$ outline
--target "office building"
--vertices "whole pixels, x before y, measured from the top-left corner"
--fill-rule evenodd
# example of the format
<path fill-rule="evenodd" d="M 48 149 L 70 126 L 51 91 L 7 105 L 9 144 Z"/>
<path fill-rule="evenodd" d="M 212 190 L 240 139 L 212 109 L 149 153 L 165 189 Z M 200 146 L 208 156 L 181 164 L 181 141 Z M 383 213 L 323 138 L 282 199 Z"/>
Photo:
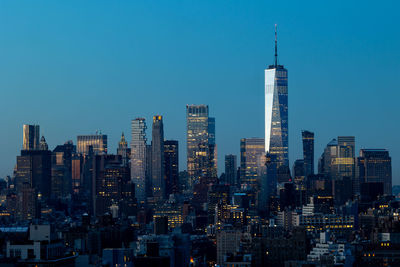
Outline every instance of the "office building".
<path fill-rule="evenodd" d="M 199 183 L 200 178 L 205 178 L 210 180 L 216 178 L 217 170 L 216 165 L 217 163 L 215 137 L 215 118 L 209 118 L 209 109 L 207 105 L 187 105 L 186 109 L 187 119 L 187 164 L 190 188 L 193 188 L 194 184 Z"/>
<path fill-rule="evenodd" d="M 235 155 L 229 154 L 231 155 L 225 155 L 225 181 L 230 185 L 235 185 L 238 183 L 237 178 L 237 156 Z"/>
<path fill-rule="evenodd" d="M 75 153 L 76 149 L 72 142 L 73 141 L 68 141 L 63 145 L 59 145 L 53 150 L 52 155 L 52 172 L 51 189 L 52 197 L 55 199 L 65 198 L 71 194 L 72 190 L 72 157 Z"/>
<path fill-rule="evenodd" d="M 132 130 L 131 153 L 131 179 L 135 185 L 135 195 L 139 204 L 144 204 L 146 197 L 146 141 L 147 143 L 146 134 L 146 124 L 144 118 L 137 118 L 132 121 Z"/>
<path fill-rule="evenodd" d="M 309 131 L 302 131 L 303 154 L 304 166 L 304 176 L 306 177 L 310 175 L 314 174 L 314 133 Z"/>
<path fill-rule="evenodd" d="M 20 190 L 20 188 L 25 188 L 27 183 L 31 188 L 35 189 L 37 194 L 40 194 L 42 198 L 46 200 L 50 198 L 51 190 L 51 151 L 39 150 L 22 150 L 20 156 L 17 156 L 16 179 L 17 190 Z"/>
<path fill-rule="evenodd" d="M 117 155 L 120 155 L 122 159 L 122 163 L 124 166 L 128 166 L 129 162 L 130 154 L 130 149 L 126 140 L 125 139 L 124 133 L 122 133 L 120 141 L 118 142 Z"/>
<path fill-rule="evenodd" d="M 165 140 L 164 143 L 164 164 L 166 192 L 167 196 L 174 193 L 178 193 L 180 188 L 179 183 L 179 150 L 178 141 L 174 140 Z"/>
<path fill-rule="evenodd" d="M 93 135 L 81 135 L 77 136 L 77 153 L 85 155 L 89 155 L 89 147 L 92 147 L 93 152 L 96 156 L 97 155 L 107 154 L 107 135 L 101 134 L 102 133 L 97 133 Z"/>
<path fill-rule="evenodd" d="M 39 150 L 39 144 L 40 130 L 40 126 L 38 125 L 30 125 L 24 124 L 23 127 L 23 149 L 21 150 Z"/>
<path fill-rule="evenodd" d="M 288 72 L 283 65 L 278 65 L 277 46 L 277 34 L 275 28 L 275 60 L 274 64 L 269 66 L 265 71 L 265 152 L 277 155 L 277 167 L 284 166 L 289 166 L 288 147 Z"/>
<path fill-rule="evenodd" d="M 95 215 L 100 216 L 104 215 L 106 212 L 110 212 L 111 207 L 114 206 L 117 214 L 121 213 L 122 207 L 122 202 L 124 198 L 123 191 L 129 190 L 130 180 L 129 168 L 122 164 L 122 159 L 120 155 L 96 155 L 94 161 L 94 175 L 93 179 L 95 190 L 93 198 L 95 202 L 94 207 Z"/>
<path fill-rule="evenodd" d="M 261 166 L 264 166 L 265 160 L 264 161 L 265 156 L 264 139 L 260 138 L 244 138 L 240 140 L 240 168 L 241 172 L 240 177 L 240 181 L 242 185 L 258 188 L 259 178 L 259 170 Z"/>
<path fill-rule="evenodd" d="M 166 198 L 166 188 L 164 176 L 164 139 L 163 120 L 162 116 L 158 115 L 154 116 L 153 115 L 152 136 L 152 140 L 151 144 L 152 148 L 152 161 L 151 165 L 152 177 L 152 189 L 153 197 L 159 200 Z"/>
<path fill-rule="evenodd" d="M 322 155 L 319 161 L 319 173 L 324 174 L 334 180 L 340 179 L 343 177 L 349 177 L 354 180 L 355 174 L 355 136 L 339 136 L 337 140 L 335 139 L 329 142 Z"/>
<path fill-rule="evenodd" d="M 392 195 L 392 179 L 391 158 L 388 151 L 384 149 L 360 149 L 360 155 L 357 160 L 358 164 L 359 181 L 362 185 L 362 183 L 383 183 L 384 194 L 388 195 Z"/>

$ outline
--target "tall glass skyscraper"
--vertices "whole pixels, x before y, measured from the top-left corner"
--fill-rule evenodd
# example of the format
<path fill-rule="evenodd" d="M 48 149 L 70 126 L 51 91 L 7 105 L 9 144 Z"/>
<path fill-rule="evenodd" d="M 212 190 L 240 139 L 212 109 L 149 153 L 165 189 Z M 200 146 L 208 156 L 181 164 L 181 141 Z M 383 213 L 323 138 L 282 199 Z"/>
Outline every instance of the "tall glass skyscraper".
<path fill-rule="evenodd" d="M 152 186 L 153 196 L 158 199 L 162 199 L 166 197 L 166 189 L 164 175 L 164 138 L 163 123 L 163 119 L 161 115 L 153 116 L 152 135 L 152 162 L 151 166 L 152 176 Z"/>
<path fill-rule="evenodd" d="M 23 127 L 23 149 L 21 150 L 39 150 L 39 142 L 40 130 L 40 126 L 38 125 L 30 125 L 24 124 Z"/>
<path fill-rule="evenodd" d="M 278 65 L 277 54 L 277 40 L 276 27 L 275 30 L 275 60 L 274 64 L 269 66 L 265 71 L 265 152 L 276 155 L 277 167 L 284 166 L 289 166 L 288 151 L 288 72 L 283 65 Z"/>
<path fill-rule="evenodd" d="M 143 204 L 146 199 L 146 140 L 146 124 L 144 118 L 137 118 L 132 121 L 132 129 L 131 152 L 131 179 L 135 185 L 135 195 L 137 199 L 138 203 Z"/>
<path fill-rule="evenodd" d="M 198 182 L 203 177 L 208 179 L 216 177 L 217 173 L 216 149 L 215 136 L 215 118 L 209 118 L 209 112 L 208 105 L 187 105 L 186 109 L 187 117 L 187 164 L 189 179 L 189 183 L 191 187 Z"/>
<path fill-rule="evenodd" d="M 310 175 L 314 174 L 314 133 L 309 131 L 302 131 L 303 152 L 304 166 L 304 176 L 306 177 Z"/>

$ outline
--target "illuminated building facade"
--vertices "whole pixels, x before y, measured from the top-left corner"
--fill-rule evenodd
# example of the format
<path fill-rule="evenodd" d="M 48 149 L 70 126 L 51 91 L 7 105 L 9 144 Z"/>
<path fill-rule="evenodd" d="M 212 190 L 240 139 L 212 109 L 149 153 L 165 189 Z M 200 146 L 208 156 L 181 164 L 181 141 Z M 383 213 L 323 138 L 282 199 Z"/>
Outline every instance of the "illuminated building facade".
<path fill-rule="evenodd" d="M 182 207 L 182 206 L 175 203 L 169 202 L 167 202 L 162 205 L 157 207 L 155 210 L 153 218 L 155 222 L 158 218 L 162 218 L 167 217 L 168 219 L 168 225 L 169 229 L 170 229 L 181 226 L 183 222 Z"/>
<path fill-rule="evenodd" d="M 118 143 L 117 154 L 121 156 L 122 158 L 122 163 L 124 166 L 128 166 L 129 162 L 130 152 L 130 148 L 128 148 L 128 144 L 126 140 L 125 139 L 124 133 L 122 133 L 120 141 Z"/>
<path fill-rule="evenodd" d="M 278 65 L 277 54 L 277 40 L 275 39 L 275 63 L 269 66 L 265 71 L 265 152 L 268 152 L 272 154 L 276 154 L 277 160 L 277 167 L 284 166 L 289 166 L 288 147 L 288 72 L 283 65 Z M 275 32 L 275 36 L 276 38 L 276 30 Z"/>
<path fill-rule="evenodd" d="M 337 140 L 335 139 L 329 142 L 322 155 L 319 161 L 319 173 L 325 174 L 332 179 L 335 180 L 341 179 L 343 177 L 349 177 L 354 180 L 355 174 L 355 136 L 339 136 Z"/>
<path fill-rule="evenodd" d="M 258 188 L 259 176 L 259 169 L 263 166 L 265 162 L 263 159 L 265 156 L 264 139 L 260 138 L 243 138 L 240 142 L 240 179 L 241 184 L 246 186 Z"/>
<path fill-rule="evenodd" d="M 39 150 L 39 144 L 40 130 L 40 126 L 38 125 L 30 125 L 24 124 L 23 127 L 23 150 Z"/>
<path fill-rule="evenodd" d="M 208 105 L 187 105 L 186 109 L 187 119 L 187 164 L 189 180 L 189 185 L 193 188 L 194 184 L 199 183 L 200 178 L 204 177 L 208 179 L 216 177 L 217 171 L 216 165 L 217 163 L 216 158 L 215 129 L 215 118 L 209 118 L 209 110 Z"/>
<path fill-rule="evenodd" d="M 77 153 L 84 155 L 88 155 L 89 153 L 89 147 L 92 147 L 94 155 L 98 155 L 107 154 L 107 135 L 101 134 L 95 134 L 93 135 L 79 135 L 77 138 Z"/>
<path fill-rule="evenodd" d="M 135 185 L 135 195 L 137 199 L 138 203 L 143 204 L 146 199 L 146 141 L 147 143 L 146 135 L 146 131 L 147 127 L 144 118 L 137 118 L 132 121 L 132 129 L 131 152 L 131 179 Z"/>
<path fill-rule="evenodd" d="M 110 207 L 114 205 L 119 213 L 122 209 L 122 201 L 124 198 L 123 191 L 129 188 L 130 179 L 129 168 L 123 165 L 121 156 L 117 155 L 99 155 L 95 157 L 95 186 L 96 190 L 94 195 L 96 215 L 100 216 L 110 211 Z"/>

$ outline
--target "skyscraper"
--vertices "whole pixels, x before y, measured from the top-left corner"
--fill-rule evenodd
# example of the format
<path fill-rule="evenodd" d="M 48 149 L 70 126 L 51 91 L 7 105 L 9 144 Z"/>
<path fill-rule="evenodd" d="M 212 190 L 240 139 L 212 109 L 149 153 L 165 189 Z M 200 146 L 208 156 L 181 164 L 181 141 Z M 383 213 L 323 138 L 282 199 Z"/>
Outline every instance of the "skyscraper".
<path fill-rule="evenodd" d="M 129 161 L 130 153 L 130 148 L 128 148 L 128 144 L 126 140 L 125 139 L 124 133 L 122 133 L 120 141 L 118 143 L 117 154 L 121 156 L 122 158 L 122 164 L 125 166 L 127 166 Z"/>
<path fill-rule="evenodd" d="M 358 163 L 359 183 L 383 183 L 384 194 L 391 195 L 392 193 L 392 177 L 391 162 L 391 158 L 388 151 L 384 149 L 360 149 L 360 155 L 358 158 Z"/>
<path fill-rule="evenodd" d="M 319 161 L 319 172 L 326 175 L 332 179 L 337 180 L 343 177 L 349 177 L 353 179 L 355 175 L 355 136 L 339 136 L 337 140 L 335 139 L 329 142 L 322 155 Z"/>
<path fill-rule="evenodd" d="M 240 140 L 240 171 L 241 169 L 240 180 L 241 184 L 244 185 L 256 188 L 258 188 L 259 184 L 259 168 L 265 164 L 265 160 L 262 159 L 265 155 L 265 150 L 264 146 L 265 144 L 264 139 L 260 138 L 244 138 Z"/>
<path fill-rule="evenodd" d="M 30 125 L 24 124 L 23 127 L 23 150 L 39 150 L 39 146 L 40 142 L 39 143 L 40 131 L 40 126 L 38 125 Z"/>
<path fill-rule="evenodd" d="M 187 105 L 186 109 L 187 115 L 187 164 L 189 179 L 189 183 L 192 188 L 202 177 L 209 179 L 216 177 L 216 155 L 215 132 L 215 118 L 209 118 L 209 110 L 207 105 Z"/>
<path fill-rule="evenodd" d="M 164 143 L 164 164 L 166 191 L 167 198 L 169 194 L 176 193 L 179 191 L 179 150 L 178 141 L 174 140 L 165 140 Z"/>
<path fill-rule="evenodd" d="M 101 134 L 102 133 L 97 133 L 93 135 L 81 135 L 77 136 L 77 153 L 84 155 L 88 155 L 89 153 L 89 147 L 92 147 L 94 155 L 98 155 L 107 154 L 107 135 Z"/>
<path fill-rule="evenodd" d="M 213 117 L 209 117 L 208 122 L 208 133 L 209 139 L 208 137 L 209 147 L 209 154 L 210 162 L 211 176 L 213 177 L 217 177 L 217 152 L 216 135 L 216 131 L 215 118 Z"/>
<path fill-rule="evenodd" d="M 237 156 L 235 155 L 229 154 L 231 155 L 225 155 L 225 178 L 227 183 L 231 185 L 236 185 L 237 183 Z"/>
<path fill-rule="evenodd" d="M 309 174 L 310 175 L 314 174 L 314 133 L 309 131 L 302 131 L 303 152 L 304 168 L 304 175 L 306 178 Z"/>
<path fill-rule="evenodd" d="M 274 64 L 269 66 L 265 71 L 265 152 L 268 152 L 272 154 L 276 154 L 277 163 L 277 167 L 284 166 L 289 166 L 288 149 L 288 72 L 283 65 L 278 65 L 277 48 L 277 38 L 276 25 L 275 27 L 275 60 Z"/>
<path fill-rule="evenodd" d="M 158 199 L 166 198 L 166 191 L 164 175 L 164 140 L 163 121 L 162 116 L 158 115 L 154 116 L 153 115 L 152 136 L 152 168 L 151 166 L 152 174 L 152 186 L 153 196 Z"/>
<path fill-rule="evenodd" d="M 146 124 L 144 118 L 137 118 L 131 121 L 132 130 L 131 153 L 131 179 L 135 185 L 135 195 L 137 199 L 138 203 L 143 204 L 146 199 L 145 188 L 146 190 L 146 140 Z"/>

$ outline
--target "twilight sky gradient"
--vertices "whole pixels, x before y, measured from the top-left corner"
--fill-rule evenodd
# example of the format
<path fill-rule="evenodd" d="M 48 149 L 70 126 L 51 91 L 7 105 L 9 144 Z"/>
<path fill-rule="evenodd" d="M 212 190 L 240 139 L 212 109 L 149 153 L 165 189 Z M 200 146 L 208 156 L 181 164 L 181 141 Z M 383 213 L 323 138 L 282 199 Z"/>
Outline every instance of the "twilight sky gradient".
<path fill-rule="evenodd" d="M 393 183 L 400 184 L 399 100 L 400 96 L 400 21 L 398 17 L 399 1 L 329 1 L 210 1 L 179 0 L 157 1 L 12 1 L 0 1 L 0 177 L 11 174 L 22 145 L 22 127 L 24 123 L 39 124 L 51 149 L 71 139 L 76 143 L 77 134 L 90 134 L 100 129 L 109 136 L 109 151 L 114 153 L 122 131 L 130 138 L 130 119 L 143 115 L 148 121 L 148 136 L 151 136 L 151 115 L 164 114 L 165 138 L 180 140 L 180 169 L 186 169 L 185 104 L 209 104 L 211 116 L 216 116 L 216 126 L 220 173 L 224 168 L 223 156 L 229 153 L 239 154 L 239 139 L 245 137 L 263 137 L 264 69 L 273 62 L 274 23 L 278 23 L 279 61 L 289 70 L 289 104 L 290 162 L 301 157 L 301 129 L 315 131 L 316 141 L 316 161 L 328 142 L 339 135 L 355 135 L 357 148 L 388 148 L 392 157 Z"/>

